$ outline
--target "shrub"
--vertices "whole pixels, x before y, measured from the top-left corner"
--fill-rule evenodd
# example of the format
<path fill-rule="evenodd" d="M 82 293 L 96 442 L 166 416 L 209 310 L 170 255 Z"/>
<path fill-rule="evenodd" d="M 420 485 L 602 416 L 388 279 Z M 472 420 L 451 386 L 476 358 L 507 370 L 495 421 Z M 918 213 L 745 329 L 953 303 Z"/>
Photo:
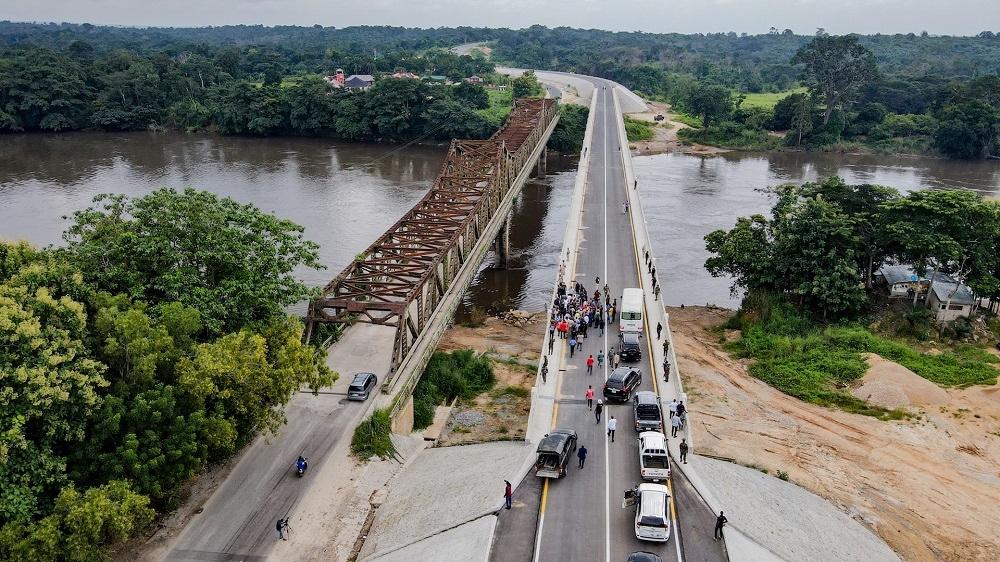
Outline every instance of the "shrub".
<path fill-rule="evenodd" d="M 393 459 L 400 460 L 399 454 L 391 439 L 391 422 L 388 409 L 376 409 L 371 416 L 362 422 L 355 430 L 351 443 L 352 453 L 361 459 L 366 460 L 376 456 L 383 459 Z"/>
<path fill-rule="evenodd" d="M 434 353 L 414 391 L 414 428 L 421 429 L 428 426 L 433 421 L 434 409 L 441 403 L 459 398 L 467 400 L 474 398 L 479 394 L 492 388 L 496 381 L 491 361 L 483 355 L 477 355 L 471 350 L 457 350 L 451 353 Z"/>

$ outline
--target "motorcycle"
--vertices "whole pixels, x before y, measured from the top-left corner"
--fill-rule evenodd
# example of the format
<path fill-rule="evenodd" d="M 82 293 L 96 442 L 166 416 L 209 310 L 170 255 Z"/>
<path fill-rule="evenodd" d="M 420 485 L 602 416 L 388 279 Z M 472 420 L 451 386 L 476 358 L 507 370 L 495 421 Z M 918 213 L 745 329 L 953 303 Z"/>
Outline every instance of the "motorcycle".
<path fill-rule="evenodd" d="M 300 456 L 296 462 L 297 470 L 297 475 L 302 478 L 307 468 L 307 461 L 305 457 Z"/>

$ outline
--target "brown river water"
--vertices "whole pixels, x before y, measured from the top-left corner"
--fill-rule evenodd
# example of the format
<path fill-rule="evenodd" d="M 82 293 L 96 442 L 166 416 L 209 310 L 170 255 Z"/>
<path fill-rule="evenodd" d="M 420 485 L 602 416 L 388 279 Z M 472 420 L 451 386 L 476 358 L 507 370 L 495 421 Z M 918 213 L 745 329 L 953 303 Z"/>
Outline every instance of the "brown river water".
<path fill-rule="evenodd" d="M 137 197 L 164 186 L 207 190 L 257 207 L 305 226 L 305 236 L 319 244 L 324 271 L 302 270 L 296 273 L 309 285 L 324 285 L 424 195 L 438 173 L 447 149 L 446 145 L 399 146 L 343 143 L 310 138 L 239 138 L 202 134 L 144 133 L 85 133 L 0 136 L 0 238 L 27 240 L 38 246 L 62 244 L 61 233 L 71 222 L 63 217 L 88 206 L 95 194 L 115 192 Z M 785 182 L 802 183 L 838 173 L 850 183 L 877 183 L 905 191 L 929 188 L 964 188 L 995 196 L 1000 188 L 1000 161 L 958 161 L 900 157 L 786 153 L 778 154 L 729 153 L 707 157 L 678 154 L 636 157 L 633 162 L 668 304 L 714 304 L 735 308 L 739 301 L 730 297 L 727 279 L 713 279 L 705 270 L 704 235 L 717 228 L 730 228 L 738 216 L 767 211 L 771 203 L 758 189 Z M 554 279 L 575 177 L 576 158 L 549 156 L 549 176 L 528 182 L 515 207 L 511 259 L 508 270 L 497 270 L 484 263 L 463 306 L 487 307 L 508 297 L 516 306 L 533 311 L 544 309 Z"/>

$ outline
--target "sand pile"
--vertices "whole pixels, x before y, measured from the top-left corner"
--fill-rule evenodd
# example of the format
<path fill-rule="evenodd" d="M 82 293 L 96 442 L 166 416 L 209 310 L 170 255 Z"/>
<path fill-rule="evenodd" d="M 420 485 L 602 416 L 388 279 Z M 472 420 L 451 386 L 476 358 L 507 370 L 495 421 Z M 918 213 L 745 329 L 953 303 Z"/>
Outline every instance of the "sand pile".
<path fill-rule="evenodd" d="M 947 391 L 898 364 L 887 360 L 875 354 L 869 354 L 867 360 L 870 366 L 865 376 L 861 378 L 851 390 L 852 395 L 869 403 L 889 409 L 903 408 L 907 409 L 945 406 L 951 401 L 951 397 Z"/>

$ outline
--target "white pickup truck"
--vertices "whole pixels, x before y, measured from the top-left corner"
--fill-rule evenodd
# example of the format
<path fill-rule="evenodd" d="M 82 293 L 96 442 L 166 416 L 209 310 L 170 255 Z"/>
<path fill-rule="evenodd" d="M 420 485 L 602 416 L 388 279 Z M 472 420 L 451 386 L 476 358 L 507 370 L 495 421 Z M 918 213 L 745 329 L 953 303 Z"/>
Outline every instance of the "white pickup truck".
<path fill-rule="evenodd" d="M 670 476 L 670 464 L 666 438 L 663 433 L 651 431 L 639 433 L 638 442 L 638 447 L 641 475 L 644 480 L 656 481 L 667 480 Z"/>

